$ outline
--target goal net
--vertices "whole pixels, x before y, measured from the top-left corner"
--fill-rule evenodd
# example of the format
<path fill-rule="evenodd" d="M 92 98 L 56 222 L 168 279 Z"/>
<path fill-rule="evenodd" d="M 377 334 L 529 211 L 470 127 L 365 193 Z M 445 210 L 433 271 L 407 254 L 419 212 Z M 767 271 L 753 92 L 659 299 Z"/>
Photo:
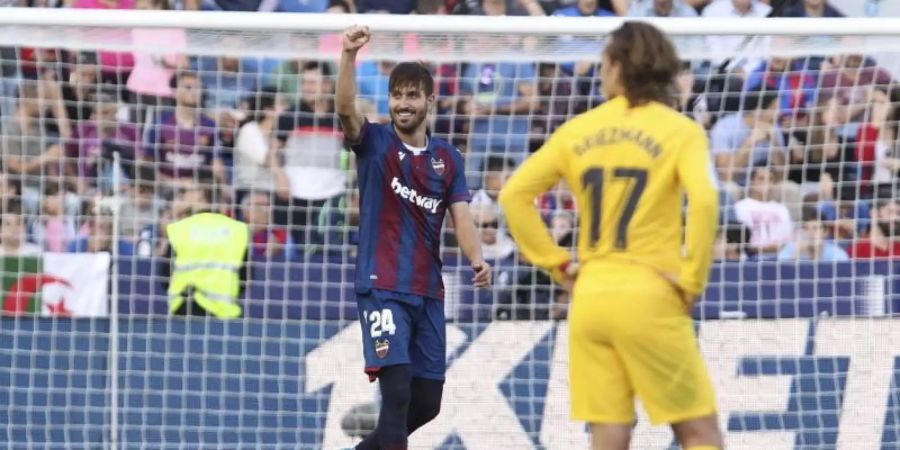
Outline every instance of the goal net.
<path fill-rule="evenodd" d="M 567 295 L 519 256 L 495 203 L 505 178 L 565 120 L 602 103 L 597 57 L 618 19 L 294 15 L 8 9 L 0 15 L 0 182 L 3 313 L 0 317 L 0 445 L 9 448 L 350 448 L 372 428 L 378 405 L 377 387 L 365 378 L 353 285 L 359 202 L 354 157 L 347 152 L 332 108 L 341 28 L 357 22 L 371 25 L 374 34 L 358 66 L 359 105 L 371 121 L 389 121 L 387 77 L 396 61 L 422 60 L 435 74 L 437 98 L 429 129 L 464 152 L 474 215 L 486 257 L 495 268 L 495 286 L 476 291 L 450 226 L 443 239 L 449 365 L 441 415 L 411 437 L 411 448 L 482 449 L 588 449 L 585 425 L 568 420 Z M 657 22 L 674 37 L 684 63 L 672 95 L 678 108 L 708 130 L 721 190 L 721 224 L 709 289 L 693 311 L 701 347 L 716 388 L 722 429 L 730 449 L 894 449 L 900 439 L 900 328 L 893 318 L 900 306 L 900 208 L 897 187 L 900 59 L 896 35 L 900 22 L 889 20 L 683 20 Z M 249 224 L 252 240 L 240 319 L 170 316 L 166 291 L 171 272 L 165 225 L 200 211 L 220 211 Z M 577 215 L 568 188 L 560 184 L 537 201 L 557 243 L 572 247 Z M 653 426 L 639 407 L 633 448 L 673 449 L 671 430 Z"/>

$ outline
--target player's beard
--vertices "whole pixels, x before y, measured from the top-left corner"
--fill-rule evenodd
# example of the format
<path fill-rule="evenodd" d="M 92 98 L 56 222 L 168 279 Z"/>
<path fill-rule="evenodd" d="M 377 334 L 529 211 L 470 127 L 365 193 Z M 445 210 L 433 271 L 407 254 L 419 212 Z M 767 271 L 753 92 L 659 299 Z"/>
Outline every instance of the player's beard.
<path fill-rule="evenodd" d="M 391 110 L 391 118 L 396 128 L 400 131 L 406 133 L 412 133 L 426 120 L 426 110 L 424 109 L 419 110 L 408 108 Z M 413 112 L 412 116 L 404 121 L 400 119 L 399 113 L 409 111 Z"/>

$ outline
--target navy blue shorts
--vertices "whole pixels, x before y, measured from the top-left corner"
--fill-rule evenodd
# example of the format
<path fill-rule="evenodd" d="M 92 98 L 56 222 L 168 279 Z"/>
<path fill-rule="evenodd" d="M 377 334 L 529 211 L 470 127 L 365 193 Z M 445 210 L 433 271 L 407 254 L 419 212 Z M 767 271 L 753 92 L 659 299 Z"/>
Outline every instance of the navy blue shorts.
<path fill-rule="evenodd" d="M 444 306 L 442 300 L 416 295 L 373 289 L 367 293 L 357 295 L 357 305 L 362 330 L 365 371 L 373 382 L 380 369 L 391 365 L 410 364 L 413 376 L 428 379 L 443 380 L 446 372 L 446 340 Z"/>

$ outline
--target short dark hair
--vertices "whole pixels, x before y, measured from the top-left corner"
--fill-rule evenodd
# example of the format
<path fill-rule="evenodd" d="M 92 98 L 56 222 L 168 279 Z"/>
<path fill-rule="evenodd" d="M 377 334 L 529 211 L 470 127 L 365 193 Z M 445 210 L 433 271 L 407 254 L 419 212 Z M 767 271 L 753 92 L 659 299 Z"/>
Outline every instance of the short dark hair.
<path fill-rule="evenodd" d="M 761 109 L 765 109 L 771 106 L 773 102 L 777 101 L 778 97 L 777 92 L 773 90 L 761 89 L 755 89 L 745 93 L 743 97 L 743 104 L 741 108 L 743 112 L 750 112 Z"/>
<path fill-rule="evenodd" d="M 192 78 L 197 80 L 201 80 L 198 74 L 194 72 L 186 70 L 175 72 L 170 79 L 170 89 L 176 89 L 184 78 Z"/>
<path fill-rule="evenodd" d="M 429 69 L 422 62 L 404 62 L 396 65 L 390 74 L 389 81 L 389 92 L 393 92 L 396 90 L 406 86 L 414 86 L 421 89 L 426 96 L 431 96 L 434 92 L 434 79 Z"/>
<path fill-rule="evenodd" d="M 680 69 L 680 64 L 675 47 L 662 31 L 647 22 L 627 21 L 613 31 L 605 50 L 611 61 L 616 62 L 620 68 L 619 78 L 624 90 L 624 95 L 631 106 L 638 106 L 651 101 L 672 104 L 674 80 Z"/>
<path fill-rule="evenodd" d="M 823 219 L 822 214 L 818 207 L 815 205 L 804 205 L 801 212 L 801 218 L 802 222 L 809 222 L 820 221 Z"/>
<path fill-rule="evenodd" d="M 6 200 L 5 205 L 3 205 L 3 212 L 5 216 L 10 214 L 17 215 L 21 215 L 22 211 L 21 200 L 18 198 L 10 198 Z"/>
<path fill-rule="evenodd" d="M 757 175 L 758 173 L 762 171 L 771 172 L 771 169 L 768 164 L 762 162 L 756 164 L 752 167 L 749 176 L 750 180 L 751 179 Z"/>
<path fill-rule="evenodd" d="M 313 60 L 303 62 L 299 68 L 300 73 L 312 70 L 320 71 L 323 76 L 330 76 L 332 73 L 330 65 L 321 61 Z"/>
<path fill-rule="evenodd" d="M 248 117 L 242 124 L 253 120 L 260 121 L 265 117 L 265 109 L 274 109 L 277 102 L 277 90 L 272 87 L 265 87 L 257 92 L 247 96 L 246 100 L 251 110 L 256 114 L 252 117 Z"/>
<path fill-rule="evenodd" d="M 485 158 L 484 167 L 484 172 L 497 172 L 512 168 L 515 164 L 508 158 L 502 156 L 496 155 L 491 155 Z"/>

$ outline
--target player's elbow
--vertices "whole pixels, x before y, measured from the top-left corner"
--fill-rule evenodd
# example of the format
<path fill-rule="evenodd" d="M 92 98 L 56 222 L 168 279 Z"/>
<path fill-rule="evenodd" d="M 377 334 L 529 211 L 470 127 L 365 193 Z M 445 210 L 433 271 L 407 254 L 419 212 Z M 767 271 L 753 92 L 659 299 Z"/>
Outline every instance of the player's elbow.
<path fill-rule="evenodd" d="M 515 207 L 515 204 L 518 200 L 519 196 L 512 190 L 505 186 L 499 193 L 498 198 L 498 203 L 502 210 L 506 211 L 510 210 Z"/>

